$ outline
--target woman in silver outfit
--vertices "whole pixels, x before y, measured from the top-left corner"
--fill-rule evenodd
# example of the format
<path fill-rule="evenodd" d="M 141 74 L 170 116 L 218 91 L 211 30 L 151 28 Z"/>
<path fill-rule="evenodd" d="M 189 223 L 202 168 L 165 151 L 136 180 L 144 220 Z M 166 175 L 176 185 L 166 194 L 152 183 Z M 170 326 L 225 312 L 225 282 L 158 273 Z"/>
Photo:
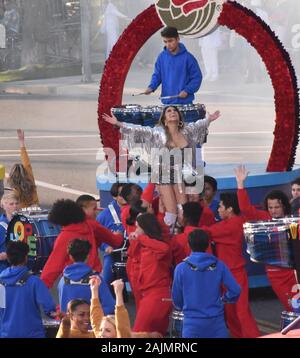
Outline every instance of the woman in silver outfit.
<path fill-rule="evenodd" d="M 185 176 L 192 175 L 197 172 L 195 170 L 195 159 L 196 145 L 203 144 L 208 132 L 208 127 L 212 121 L 216 120 L 220 115 L 219 110 L 211 114 L 207 113 L 206 118 L 195 122 L 186 124 L 183 119 L 182 115 L 176 106 L 171 105 L 165 107 L 162 112 L 158 125 L 153 128 L 145 126 L 131 124 L 118 121 L 114 115 L 110 116 L 104 113 L 103 119 L 107 122 L 120 128 L 123 140 L 127 141 L 128 148 L 129 150 L 139 145 L 151 155 L 151 181 L 158 184 L 160 195 L 166 210 L 164 219 L 167 225 L 172 226 L 176 223 L 177 214 L 181 215 L 182 204 L 187 203 L 187 198 L 185 188 Z M 168 152 L 170 157 L 163 157 Z M 153 154 L 159 152 L 159 156 Z"/>

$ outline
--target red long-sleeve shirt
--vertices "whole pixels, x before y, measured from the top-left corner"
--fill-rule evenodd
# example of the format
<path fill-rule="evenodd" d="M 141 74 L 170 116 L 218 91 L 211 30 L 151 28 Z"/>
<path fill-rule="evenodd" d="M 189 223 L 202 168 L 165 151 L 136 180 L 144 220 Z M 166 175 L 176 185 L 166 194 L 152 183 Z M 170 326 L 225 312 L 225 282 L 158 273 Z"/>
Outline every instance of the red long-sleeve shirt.
<path fill-rule="evenodd" d="M 212 241 L 214 241 L 216 245 L 216 249 L 217 257 L 221 260 L 226 263 L 230 270 L 238 269 L 245 266 L 245 260 L 242 255 L 243 237 L 243 223 L 247 220 L 242 216 L 235 216 L 231 218 L 223 220 L 208 227 L 201 227 L 210 233 Z"/>
<path fill-rule="evenodd" d="M 140 291 L 146 291 L 152 288 L 167 287 L 171 287 L 171 263 L 172 259 L 169 245 L 165 242 L 152 239 L 145 235 L 141 235 L 136 238 L 141 247 L 140 252 L 140 264 L 138 280 Z"/>
<path fill-rule="evenodd" d="M 107 229 L 94 220 L 85 220 L 84 222 L 70 225 L 63 227 L 55 242 L 53 250 L 50 255 L 42 272 L 41 278 L 48 288 L 52 287 L 55 281 L 63 271 L 66 266 L 72 263 L 67 251 L 68 246 L 71 241 L 77 238 L 88 240 L 92 246 L 88 258 L 87 265 L 98 272 L 102 272 L 102 266 L 98 256 L 98 252 L 97 248 L 104 242 L 115 248 L 120 247 L 123 242 L 123 235 L 114 235 Z"/>
<path fill-rule="evenodd" d="M 238 189 L 237 193 L 239 205 L 239 207 L 242 213 L 248 221 L 263 220 L 268 220 L 272 219 L 268 211 L 256 209 L 251 203 L 250 200 L 248 193 L 246 189 Z"/>
<path fill-rule="evenodd" d="M 216 223 L 215 216 L 215 215 L 211 209 L 208 206 L 204 205 L 202 201 L 200 203 L 203 209 L 199 222 L 198 226 L 210 226 Z"/>

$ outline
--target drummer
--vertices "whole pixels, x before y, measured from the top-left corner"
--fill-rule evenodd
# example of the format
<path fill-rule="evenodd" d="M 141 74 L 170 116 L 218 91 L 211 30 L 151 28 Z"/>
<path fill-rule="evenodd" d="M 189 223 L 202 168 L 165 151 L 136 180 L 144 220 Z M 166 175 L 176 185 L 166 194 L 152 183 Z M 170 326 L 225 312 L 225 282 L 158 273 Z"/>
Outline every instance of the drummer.
<path fill-rule="evenodd" d="M 7 257 L 6 253 L 5 244 L 6 236 L 8 225 L 12 218 L 14 213 L 20 209 L 20 204 L 19 199 L 17 195 L 13 190 L 3 195 L 1 202 L 1 208 L 3 208 L 5 212 L 0 218 L 0 272 L 1 272 L 8 267 Z"/>
<path fill-rule="evenodd" d="M 159 87 L 160 83 L 162 85 L 161 100 L 164 105 L 171 104 L 192 104 L 195 97 L 194 94 L 199 90 L 202 80 L 202 74 L 196 58 L 192 55 L 180 41 L 180 38 L 177 29 L 173 27 L 166 27 L 160 32 L 165 46 L 163 51 L 159 55 L 155 64 L 155 67 L 150 84 L 144 93 L 148 95 L 155 91 Z M 171 96 L 174 98 L 163 98 Z"/>
<path fill-rule="evenodd" d="M 121 209 L 126 205 L 126 201 L 120 194 L 124 184 L 120 183 L 114 183 L 110 189 L 110 193 L 113 199 L 108 206 L 108 207 L 99 213 L 96 219 L 99 223 L 108 229 L 113 232 L 120 232 L 124 235 L 124 228 L 121 221 Z M 106 283 L 109 284 L 113 281 L 113 277 L 112 266 L 114 262 L 112 255 L 113 249 L 109 244 L 103 243 L 100 248 L 103 253 L 103 278 Z"/>
<path fill-rule="evenodd" d="M 278 190 L 268 193 L 265 199 L 265 210 L 257 210 L 251 203 L 247 191 L 244 186 L 244 183 L 249 173 L 244 166 L 238 166 L 235 170 L 238 192 L 237 190 L 239 205 L 242 213 L 248 221 L 253 220 L 268 220 L 281 218 L 290 215 L 291 209 L 288 197 L 282 192 Z M 289 301 L 290 297 L 294 296 L 293 289 L 297 283 L 295 271 L 291 269 L 266 265 L 266 270 L 267 276 L 275 293 L 287 311 L 291 311 L 292 307 Z"/>

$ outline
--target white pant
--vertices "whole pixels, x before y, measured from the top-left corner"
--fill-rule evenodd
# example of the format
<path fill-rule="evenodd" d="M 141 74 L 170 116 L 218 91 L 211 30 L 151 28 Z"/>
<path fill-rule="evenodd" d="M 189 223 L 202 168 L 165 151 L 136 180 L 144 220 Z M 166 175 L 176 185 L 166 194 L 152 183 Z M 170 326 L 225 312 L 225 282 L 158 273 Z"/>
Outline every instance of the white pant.
<path fill-rule="evenodd" d="M 208 79 L 215 80 L 217 79 L 219 75 L 218 56 L 218 49 L 214 47 L 211 48 L 207 47 L 201 47 L 201 52 L 205 68 L 206 75 L 204 76 Z"/>

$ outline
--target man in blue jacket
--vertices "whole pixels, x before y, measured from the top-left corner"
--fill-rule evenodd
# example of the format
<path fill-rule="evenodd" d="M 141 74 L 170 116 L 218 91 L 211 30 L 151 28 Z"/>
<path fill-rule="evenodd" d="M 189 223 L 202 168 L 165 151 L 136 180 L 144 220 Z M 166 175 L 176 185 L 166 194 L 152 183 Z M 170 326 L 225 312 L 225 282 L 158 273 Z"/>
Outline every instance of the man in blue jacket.
<path fill-rule="evenodd" d="M 90 303 L 91 293 L 89 284 L 90 276 L 94 275 L 99 273 L 93 271 L 90 266 L 85 264 L 91 248 L 91 245 L 89 241 L 80 239 L 73 239 L 68 246 L 68 253 L 74 263 L 66 267 L 63 272 L 63 275 L 59 282 L 58 288 L 60 308 L 62 312 L 67 312 L 67 303 L 73 299 L 81 298 Z M 102 308 L 105 315 L 114 314 L 115 302 L 114 298 L 113 298 L 109 288 L 104 280 L 101 280 L 101 284 L 99 288 L 99 296 Z"/>
<path fill-rule="evenodd" d="M 120 183 L 114 183 L 110 189 L 110 193 L 113 199 L 110 203 L 107 208 L 100 212 L 96 220 L 102 225 L 108 229 L 113 232 L 119 232 L 124 234 L 124 228 L 121 222 L 121 208 L 127 204 L 120 194 L 124 184 Z M 113 248 L 104 242 L 99 249 L 103 252 L 103 270 L 102 272 L 104 281 L 109 285 L 115 280 L 112 269 L 114 262 L 113 258 L 111 254 L 113 252 Z"/>
<path fill-rule="evenodd" d="M 162 104 L 191 104 L 194 99 L 194 94 L 199 90 L 202 80 L 202 74 L 197 61 L 193 55 L 186 50 L 185 46 L 180 41 L 179 35 L 177 29 L 172 27 L 166 27 L 161 33 L 162 38 L 165 45 L 164 49 L 160 54 L 155 64 L 155 69 L 150 84 L 144 93 L 149 94 L 155 91 L 161 83 L 162 85 L 161 98 Z M 163 98 L 170 96 L 174 98 Z"/>
<path fill-rule="evenodd" d="M 183 312 L 184 316 L 182 338 L 227 338 L 229 337 L 224 318 L 224 303 L 234 303 L 238 300 L 240 293 L 240 287 L 236 282 L 233 276 L 225 264 L 214 256 L 205 252 L 209 244 L 209 234 L 203 230 L 197 229 L 189 234 L 188 239 L 192 254 L 176 267 L 174 277 L 172 292 L 173 303 L 176 308 Z M 227 290 L 223 293 L 223 287 Z"/>
<path fill-rule="evenodd" d="M 47 288 L 43 282 L 39 277 L 30 274 L 28 267 L 26 266 L 29 247 L 25 242 L 19 241 L 12 241 L 7 246 L 6 252 L 8 261 L 11 266 L 4 270 L 0 275 L 0 338 L 45 338 L 45 333 L 41 317 L 40 306 L 42 306 L 46 315 L 50 317 L 56 317 L 56 309 L 55 304 Z"/>

